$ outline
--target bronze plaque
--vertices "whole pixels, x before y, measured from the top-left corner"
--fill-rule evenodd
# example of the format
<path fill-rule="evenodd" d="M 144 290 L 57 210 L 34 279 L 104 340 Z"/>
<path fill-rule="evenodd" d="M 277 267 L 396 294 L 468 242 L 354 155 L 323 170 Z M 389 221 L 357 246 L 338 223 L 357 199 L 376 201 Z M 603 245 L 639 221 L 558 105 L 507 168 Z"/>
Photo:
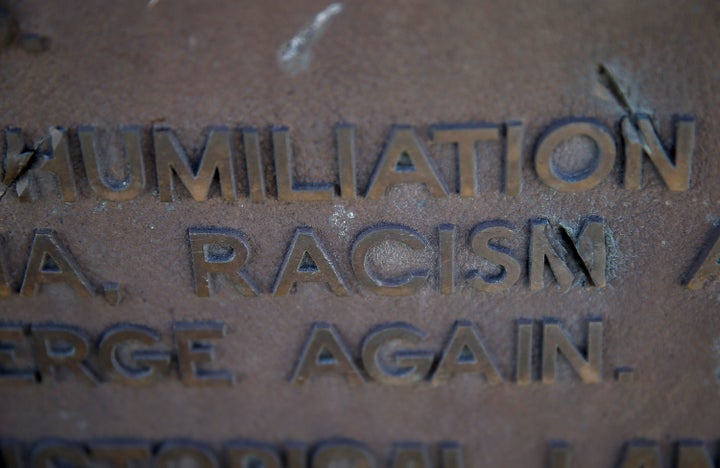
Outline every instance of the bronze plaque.
<path fill-rule="evenodd" d="M 403 467 L 717 467 L 720 436 L 720 230 L 720 93 L 720 5 L 716 1 L 374 2 L 141 0 L 48 2 L 10 1 L 0 9 L 0 156 L 3 160 L 0 193 L 0 466 Z"/>

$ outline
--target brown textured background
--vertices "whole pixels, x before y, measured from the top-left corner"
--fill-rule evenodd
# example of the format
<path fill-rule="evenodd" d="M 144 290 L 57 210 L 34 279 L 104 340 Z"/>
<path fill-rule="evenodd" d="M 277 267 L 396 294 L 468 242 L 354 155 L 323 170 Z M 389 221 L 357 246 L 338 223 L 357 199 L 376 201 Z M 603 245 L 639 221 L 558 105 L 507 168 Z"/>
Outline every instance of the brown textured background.
<path fill-rule="evenodd" d="M 163 0 L 150 9 L 145 1 L 48 2 L 29 0 L 13 3 L 21 28 L 51 36 L 51 50 L 35 56 L 13 47 L 0 53 L 0 125 L 20 126 L 37 139 L 49 125 L 109 127 L 160 121 L 174 128 L 190 152 L 202 146 L 205 127 L 212 124 L 262 127 L 266 166 L 270 168 L 266 128 L 283 124 L 292 128 L 297 172 L 301 181 L 333 180 L 335 168 L 332 126 L 343 121 L 357 124 L 359 186 L 363 191 L 392 123 L 415 124 L 423 138 L 430 123 L 523 120 L 526 124 L 522 194 L 514 199 L 502 193 L 500 145 L 482 147 L 480 193 L 473 199 L 432 200 L 426 190 L 398 187 L 380 202 L 265 203 L 183 200 L 163 205 L 150 190 L 132 203 L 104 203 L 95 197 L 79 169 L 81 200 L 65 205 L 52 193 L 33 204 L 21 204 L 11 195 L 0 201 L 0 230 L 9 242 L 10 271 L 18 287 L 33 228 L 54 228 L 93 282 L 122 282 L 125 302 L 113 309 L 100 298 L 77 299 L 67 287 L 46 288 L 34 299 L 13 298 L 0 302 L 2 321 L 56 321 L 80 325 L 95 335 L 117 322 L 143 323 L 158 329 L 169 344 L 173 320 L 213 319 L 228 324 L 228 336 L 218 343 L 218 366 L 235 370 L 242 382 L 230 389 L 188 389 L 171 379 L 147 388 L 126 388 L 111 384 L 92 389 L 71 381 L 20 389 L 0 388 L 0 435 L 29 440 L 51 435 L 82 439 L 110 436 L 151 438 L 190 437 L 215 444 L 238 436 L 278 442 L 291 438 L 312 441 L 339 435 L 359 439 L 384 459 L 392 442 L 456 440 L 464 445 L 468 466 L 543 466 L 548 440 L 563 439 L 572 443 L 577 466 L 598 467 L 614 464 L 624 440 L 639 437 L 661 440 L 668 460 L 669 441 L 680 438 L 720 439 L 720 384 L 717 380 L 720 282 L 691 293 L 679 283 L 720 216 L 719 162 L 720 7 L 715 1 L 667 1 L 349 2 L 317 44 L 309 71 L 292 77 L 277 67 L 276 50 L 328 4 L 324 2 L 274 1 L 255 2 Z M 465 288 L 443 298 L 431 285 L 412 297 L 390 299 L 355 290 L 349 298 L 336 298 L 323 287 L 304 286 L 288 298 L 241 298 L 227 289 L 206 300 L 193 296 L 186 231 L 189 226 L 213 225 L 240 229 L 250 236 L 254 256 L 247 270 L 268 291 L 295 226 L 312 225 L 350 283 L 349 248 L 356 233 L 381 221 L 408 224 L 435 244 L 438 223 L 458 224 L 463 265 L 470 263 L 465 236 L 478 221 L 507 219 L 521 231 L 513 251 L 525 261 L 529 219 L 537 216 L 578 225 L 578 219 L 592 213 L 605 217 L 619 246 L 615 277 L 604 290 L 575 287 L 563 294 L 555 285 L 530 293 L 525 266 L 522 280 L 505 294 L 488 295 Z M 636 107 L 655 114 L 664 140 L 672 142 L 672 116 L 691 113 L 698 121 L 691 190 L 671 194 L 647 164 L 642 192 L 627 192 L 620 184 L 621 157 L 608 180 L 583 194 L 559 194 L 541 184 L 532 168 L 531 149 L 541 131 L 554 120 L 569 116 L 593 116 L 617 131 L 622 109 L 596 92 L 596 63 L 605 62 L 617 72 Z M 313 321 L 335 323 L 356 357 L 362 336 L 374 325 L 402 319 L 430 333 L 428 348 L 440 350 L 455 319 L 475 320 L 508 383 L 492 388 L 475 377 L 457 378 L 445 386 L 389 387 L 371 384 L 352 389 L 341 379 L 321 379 L 298 389 L 286 382 Z M 515 318 L 561 318 L 576 339 L 584 339 L 585 317 L 599 314 L 605 319 L 605 383 L 585 386 L 569 374 L 553 386 L 512 384 Z M 456 175 L 449 150 L 430 148 L 452 189 Z M 338 204 L 355 214 L 344 237 L 330 219 Z M 620 364 L 637 368 L 635 384 L 615 384 L 611 370 Z"/>

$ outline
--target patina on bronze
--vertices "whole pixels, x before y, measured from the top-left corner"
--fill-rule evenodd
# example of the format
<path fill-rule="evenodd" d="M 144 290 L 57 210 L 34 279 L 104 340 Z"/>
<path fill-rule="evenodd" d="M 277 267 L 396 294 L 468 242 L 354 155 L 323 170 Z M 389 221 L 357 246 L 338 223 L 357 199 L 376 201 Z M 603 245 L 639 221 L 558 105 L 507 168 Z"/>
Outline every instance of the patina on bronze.
<path fill-rule="evenodd" d="M 57 3 L 9 1 L 0 8 L 0 440 L 1 466 L 191 466 L 355 467 L 714 467 L 720 462 L 720 321 L 716 313 L 720 291 L 720 170 L 718 130 L 719 6 L 712 2 L 439 3 L 199 2 L 176 0 Z"/>

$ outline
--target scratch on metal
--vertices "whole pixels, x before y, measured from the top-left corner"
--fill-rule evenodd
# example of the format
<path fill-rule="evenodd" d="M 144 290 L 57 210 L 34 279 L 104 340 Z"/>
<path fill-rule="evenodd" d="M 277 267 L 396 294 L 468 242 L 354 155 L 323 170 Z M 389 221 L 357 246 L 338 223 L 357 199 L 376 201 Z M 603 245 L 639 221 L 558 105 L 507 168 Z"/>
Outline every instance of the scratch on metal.
<path fill-rule="evenodd" d="M 648 154 L 652 154 L 652 150 L 648 144 L 646 139 L 641 129 L 638 124 L 637 114 L 615 76 L 609 67 L 603 63 L 599 63 L 597 68 L 599 81 L 610 93 L 618 105 L 625 111 L 636 134 L 635 136 L 642 146 L 644 151 Z"/>

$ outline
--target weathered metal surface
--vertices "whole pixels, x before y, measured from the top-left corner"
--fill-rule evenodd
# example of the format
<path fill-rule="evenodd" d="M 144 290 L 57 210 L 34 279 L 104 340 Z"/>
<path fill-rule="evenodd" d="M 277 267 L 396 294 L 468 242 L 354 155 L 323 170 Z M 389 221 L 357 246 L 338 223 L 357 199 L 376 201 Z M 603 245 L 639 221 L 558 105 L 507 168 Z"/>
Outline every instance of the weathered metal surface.
<path fill-rule="evenodd" d="M 720 338 L 717 224 L 720 217 L 719 158 L 720 6 L 715 2 L 349 2 L 330 8 L 323 2 L 150 1 L 43 2 L 30 0 L 8 4 L 13 20 L 0 12 L 0 114 L 4 196 L 0 200 L 0 343 L 0 437 L 8 439 L 3 453 L 9 465 L 17 450 L 39 467 L 55 456 L 78 466 L 110 458 L 119 466 L 134 458 L 167 465 L 189 453 L 204 466 L 258 459 L 268 466 L 327 466 L 344 457 L 360 466 L 492 466 L 571 466 L 629 466 L 712 466 L 720 436 Z"/>

